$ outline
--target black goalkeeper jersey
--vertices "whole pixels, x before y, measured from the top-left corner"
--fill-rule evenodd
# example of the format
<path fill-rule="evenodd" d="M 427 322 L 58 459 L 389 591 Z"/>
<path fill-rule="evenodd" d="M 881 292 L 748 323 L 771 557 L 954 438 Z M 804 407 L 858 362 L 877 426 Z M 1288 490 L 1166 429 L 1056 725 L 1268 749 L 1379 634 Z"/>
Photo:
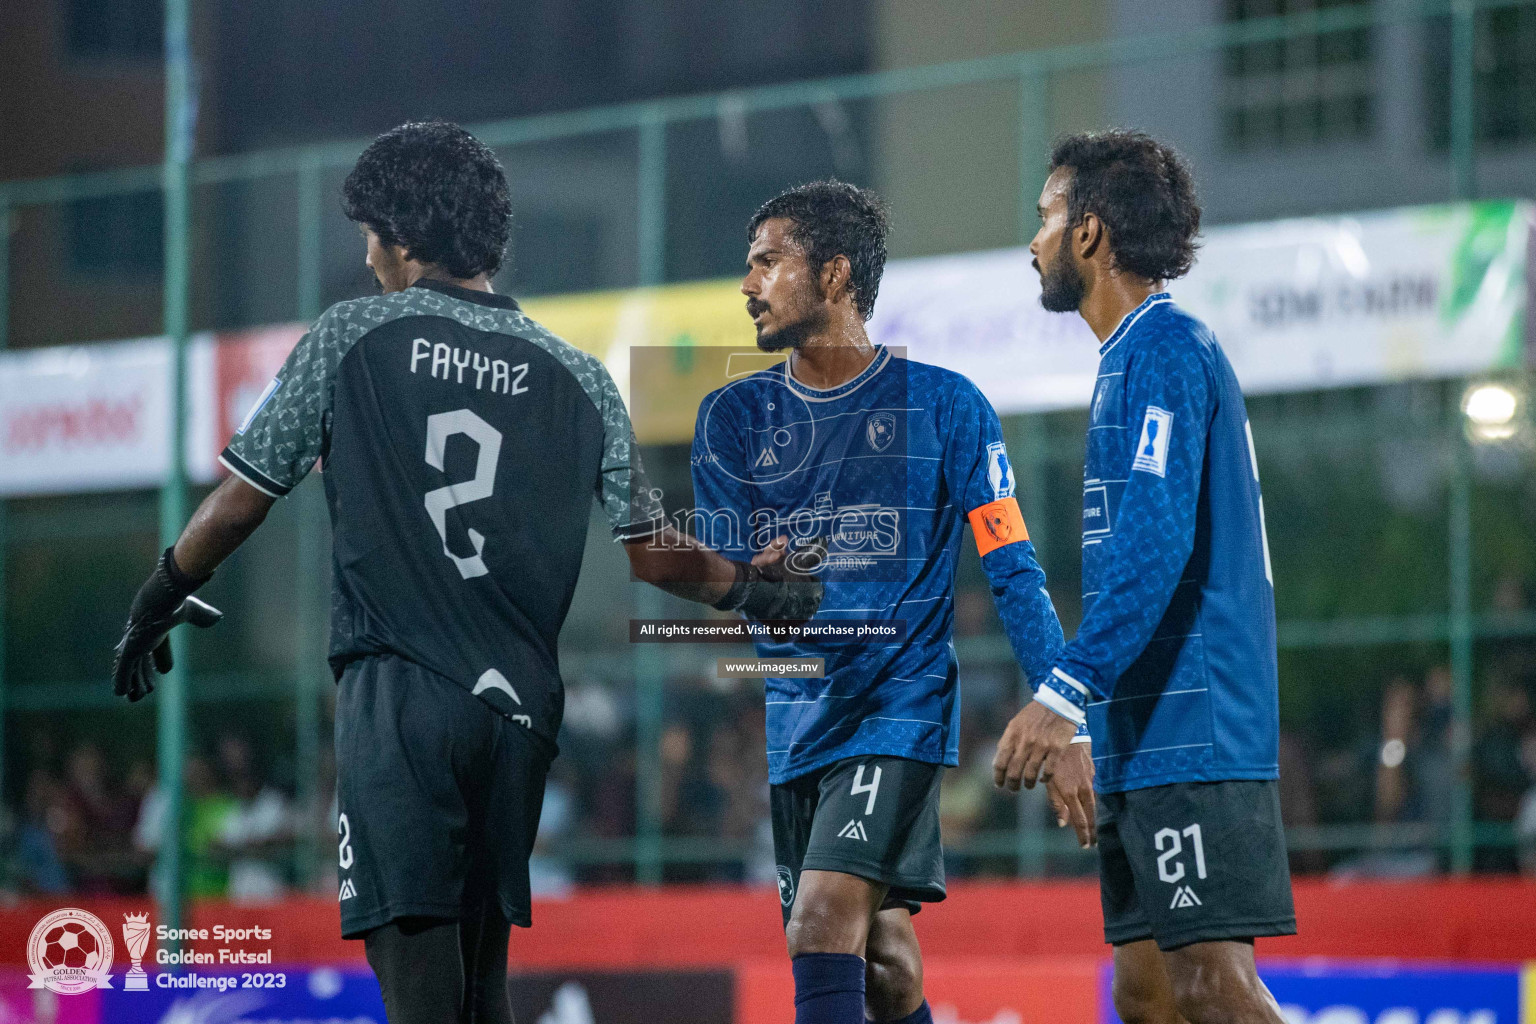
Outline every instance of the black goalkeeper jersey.
<path fill-rule="evenodd" d="M 661 507 L 643 481 L 626 407 L 603 363 L 552 335 L 505 297 L 424 280 L 403 292 L 342 302 L 328 309 L 295 348 L 219 459 L 227 468 L 270 496 L 286 495 L 321 458 L 334 539 L 331 664 L 337 674 L 348 661 L 372 654 L 396 654 L 452 679 L 553 743 L 563 711 L 556 642 L 577 581 L 594 494 L 618 539 L 642 538 L 661 526 Z"/>

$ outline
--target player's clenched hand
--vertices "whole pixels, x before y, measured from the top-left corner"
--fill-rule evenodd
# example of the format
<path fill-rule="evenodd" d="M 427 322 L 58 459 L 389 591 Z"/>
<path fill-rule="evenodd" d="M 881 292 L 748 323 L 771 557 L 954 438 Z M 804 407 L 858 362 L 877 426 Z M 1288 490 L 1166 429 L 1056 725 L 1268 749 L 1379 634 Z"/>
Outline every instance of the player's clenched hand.
<path fill-rule="evenodd" d="M 823 583 L 816 575 L 826 554 L 825 538 L 817 538 L 791 546 L 786 536 L 776 539 L 750 563 L 736 562 L 736 580 L 723 599 L 713 606 L 719 609 L 739 611 L 748 618 L 758 621 L 804 622 L 814 616 L 824 593 Z"/>
<path fill-rule="evenodd" d="M 1090 743 L 1069 743 L 1066 748 L 1046 761 L 1042 773 L 1058 827 L 1065 827 L 1070 821 L 1076 833 L 1080 846 L 1086 849 L 1096 844 L 1096 811 L 1093 783 L 1094 772 Z"/>
<path fill-rule="evenodd" d="M 205 580 L 188 579 L 176 566 L 171 549 L 167 549 L 157 564 L 155 571 L 135 596 L 122 637 L 116 646 L 112 673 L 115 693 L 135 703 L 154 690 L 154 675 L 169 673 L 173 664 L 168 635 L 171 629 L 185 621 L 204 628 L 217 624 L 223 612 L 190 595 Z"/>
<path fill-rule="evenodd" d="M 1077 731 L 1073 723 L 1053 712 L 1037 701 L 1031 701 L 1011 720 L 999 742 L 993 766 L 995 784 L 1016 792 L 1022 784 L 1026 788 L 1033 788 L 1047 759 L 1062 752 L 1071 742 Z"/>

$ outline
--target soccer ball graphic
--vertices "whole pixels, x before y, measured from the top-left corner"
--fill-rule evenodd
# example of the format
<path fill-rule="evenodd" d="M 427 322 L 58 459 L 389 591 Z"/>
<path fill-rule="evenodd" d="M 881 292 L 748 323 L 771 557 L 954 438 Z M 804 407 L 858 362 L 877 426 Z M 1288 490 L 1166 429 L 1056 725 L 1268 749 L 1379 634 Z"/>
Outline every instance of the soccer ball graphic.
<path fill-rule="evenodd" d="M 64 967 L 72 968 L 95 969 L 100 966 L 101 952 L 96 937 L 82 921 L 67 921 L 49 930 L 45 936 L 42 958 L 46 966 L 53 969 Z"/>

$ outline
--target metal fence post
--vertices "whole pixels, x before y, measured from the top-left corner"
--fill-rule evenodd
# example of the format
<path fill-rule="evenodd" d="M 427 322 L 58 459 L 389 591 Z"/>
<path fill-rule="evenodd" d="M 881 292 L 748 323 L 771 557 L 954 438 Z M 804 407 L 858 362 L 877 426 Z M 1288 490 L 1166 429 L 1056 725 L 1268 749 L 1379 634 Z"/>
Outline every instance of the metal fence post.
<path fill-rule="evenodd" d="M 173 351 L 171 436 L 168 467 L 160 498 L 160 539 L 163 547 L 176 543 L 186 519 L 185 435 L 186 391 L 186 358 L 189 294 L 190 167 L 194 135 L 189 38 L 189 0 L 165 0 L 165 152 L 162 173 L 164 208 L 164 330 Z M 159 923 L 172 928 L 181 925 L 184 866 L 182 855 L 183 771 L 186 725 L 186 646 L 180 630 L 170 633 L 175 668 L 160 681 L 157 695 L 159 787 L 166 800 L 160 851 Z"/>
<path fill-rule="evenodd" d="M 6 640 L 7 582 L 6 572 L 9 544 L 6 518 L 8 505 L 5 495 L 0 495 L 0 800 L 4 799 L 6 775 L 6 748 L 5 744 L 6 714 Z M 4 351 L 8 344 L 9 296 L 9 269 L 11 213 L 9 200 L 0 195 L 0 351 Z"/>
<path fill-rule="evenodd" d="M 1476 109 L 1475 100 L 1476 66 L 1476 0 L 1451 0 L 1451 35 L 1449 145 L 1453 197 L 1460 199 L 1470 199 L 1476 195 Z"/>
<path fill-rule="evenodd" d="M 1037 229 L 1037 201 L 1047 173 L 1049 147 L 1049 72 L 1031 65 L 1020 74 L 1018 94 L 1020 106 L 1019 115 L 1019 237 L 1021 245 L 1028 245 Z"/>
<path fill-rule="evenodd" d="M 1452 460 L 1448 522 L 1449 588 L 1449 632 L 1452 679 L 1452 755 L 1454 778 L 1450 846 L 1451 872 L 1463 875 L 1471 872 L 1474 858 L 1474 816 L 1471 770 L 1473 719 L 1473 682 L 1474 660 L 1470 584 L 1472 549 L 1471 524 L 1471 463 L 1468 443 L 1461 433 L 1459 410 L 1452 436 Z"/>
<path fill-rule="evenodd" d="M 645 885 L 660 885 L 663 876 L 660 744 L 664 718 L 665 676 L 661 650 L 654 644 L 637 644 L 634 649 L 636 700 L 636 837 L 635 860 L 636 880 Z M 638 142 L 638 255 L 639 285 L 656 286 L 664 280 L 666 196 L 666 122 L 654 110 L 641 121 Z M 635 610 L 639 618 L 657 618 L 664 608 L 661 592 L 641 582 L 635 592 Z"/>

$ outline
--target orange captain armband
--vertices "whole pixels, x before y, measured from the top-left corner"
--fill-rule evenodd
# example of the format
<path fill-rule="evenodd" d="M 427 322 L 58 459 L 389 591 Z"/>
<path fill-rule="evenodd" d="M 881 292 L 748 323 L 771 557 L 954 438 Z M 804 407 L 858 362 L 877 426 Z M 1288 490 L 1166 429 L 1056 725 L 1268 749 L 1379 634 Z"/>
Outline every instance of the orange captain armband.
<path fill-rule="evenodd" d="M 968 516 L 975 538 L 979 554 L 983 557 L 997 548 L 1029 539 L 1028 533 L 1017 500 L 1012 496 L 986 504 L 971 511 Z"/>

